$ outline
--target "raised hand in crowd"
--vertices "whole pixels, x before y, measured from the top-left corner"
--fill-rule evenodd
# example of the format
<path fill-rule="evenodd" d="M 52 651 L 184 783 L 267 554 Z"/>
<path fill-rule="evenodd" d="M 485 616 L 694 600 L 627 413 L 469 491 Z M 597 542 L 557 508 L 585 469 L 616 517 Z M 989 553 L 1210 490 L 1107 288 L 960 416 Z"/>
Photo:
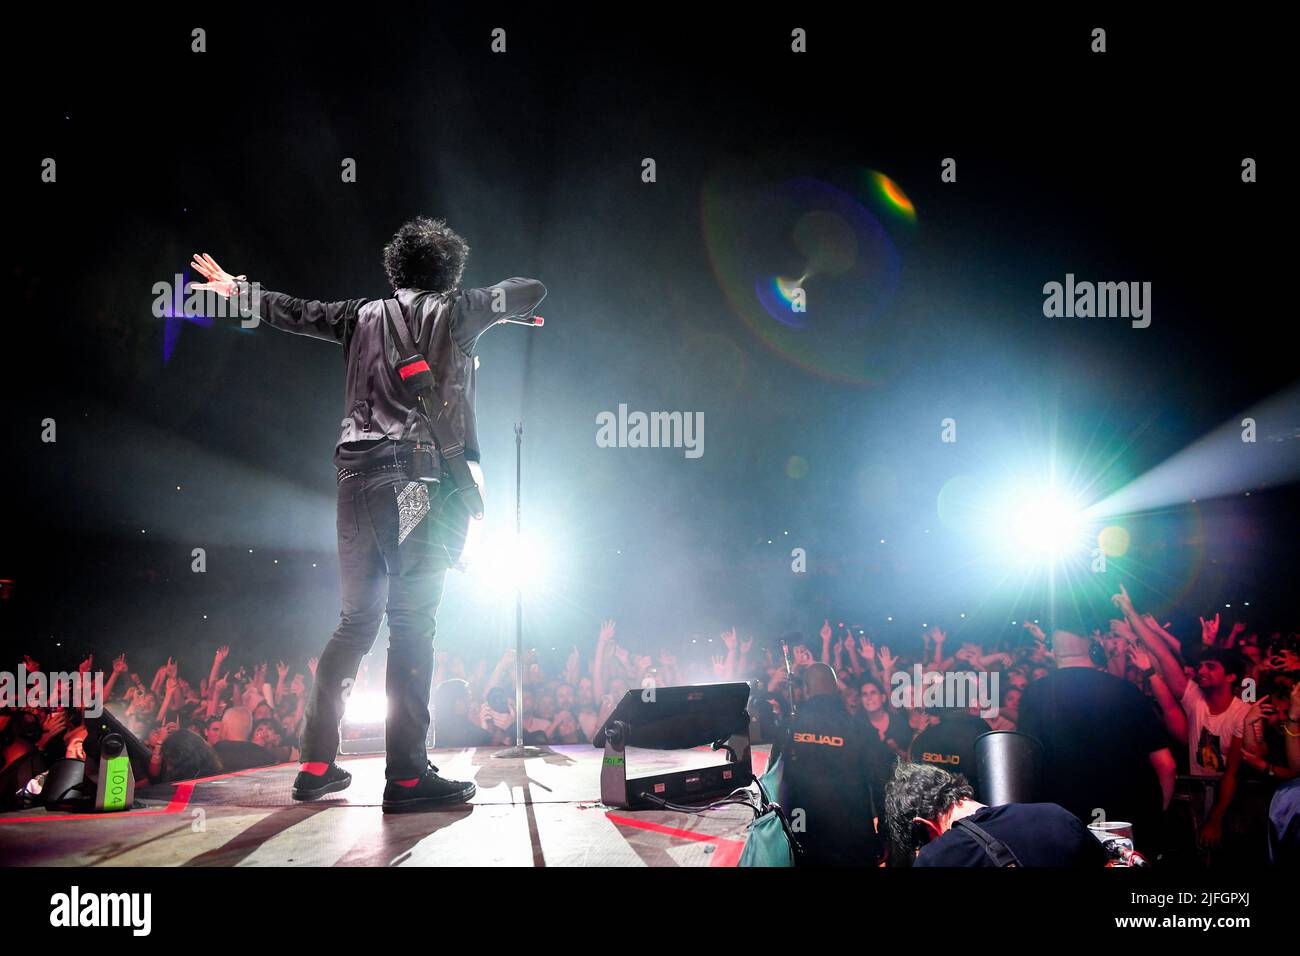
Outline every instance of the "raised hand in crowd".
<path fill-rule="evenodd" d="M 68 712 L 59 708 L 59 710 L 48 711 L 42 716 L 40 724 L 41 734 L 36 744 L 36 750 L 44 750 L 49 743 L 63 734 L 68 725 Z"/>
<path fill-rule="evenodd" d="M 1214 646 L 1216 642 L 1220 625 L 1220 615 L 1217 611 L 1213 618 L 1209 619 L 1201 617 L 1200 620 L 1202 635 L 1202 644 L 1207 647 Z"/>
<path fill-rule="evenodd" d="M 65 752 L 65 758 L 83 761 L 87 760 L 84 748 L 84 742 L 88 734 L 88 728 L 84 723 L 68 731 L 64 736 Z"/>
<path fill-rule="evenodd" d="M 603 647 L 609 644 L 614 638 L 616 627 L 615 621 L 611 619 L 602 622 L 600 628 L 598 638 L 598 645 Z"/>

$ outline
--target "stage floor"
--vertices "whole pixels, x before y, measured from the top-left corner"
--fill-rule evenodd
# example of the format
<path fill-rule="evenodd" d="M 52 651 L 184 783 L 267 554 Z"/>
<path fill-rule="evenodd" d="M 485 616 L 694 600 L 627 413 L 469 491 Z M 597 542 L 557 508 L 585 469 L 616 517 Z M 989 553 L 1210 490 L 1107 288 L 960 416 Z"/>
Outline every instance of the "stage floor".
<path fill-rule="evenodd" d="M 297 764 L 250 770 L 187 783 L 159 785 L 137 790 L 137 810 L 110 815 L 47 813 L 43 810 L 0 815 L 0 866 L 735 866 L 753 813 L 739 806 L 699 814 L 608 809 L 599 803 L 600 750 L 587 745 L 553 746 L 545 756 L 520 760 L 493 759 L 494 748 L 429 751 L 442 776 L 476 782 L 478 791 L 471 804 L 431 812 L 385 815 L 381 811 L 384 761 L 382 755 L 342 757 L 340 761 L 355 777 L 349 789 L 312 803 L 297 803 L 289 797 Z M 704 750 L 661 752 L 628 750 L 631 776 L 720 763 L 720 755 Z M 753 750 L 754 773 L 763 772 L 769 748 L 761 745 Z"/>

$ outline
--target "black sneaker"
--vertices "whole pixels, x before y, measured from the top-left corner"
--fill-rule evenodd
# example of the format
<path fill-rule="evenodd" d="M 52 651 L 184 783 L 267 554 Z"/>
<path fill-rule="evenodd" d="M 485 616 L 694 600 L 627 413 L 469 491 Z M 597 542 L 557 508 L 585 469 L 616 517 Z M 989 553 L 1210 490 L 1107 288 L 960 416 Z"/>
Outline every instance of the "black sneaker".
<path fill-rule="evenodd" d="M 384 813 L 396 813 L 429 810 L 444 806 L 468 802 L 476 793 L 475 783 L 449 780 L 437 776 L 437 767 L 429 763 L 417 784 L 409 787 L 399 785 L 390 780 L 384 791 L 382 809 Z"/>
<path fill-rule="evenodd" d="M 352 781 L 351 774 L 334 763 L 330 763 L 324 774 L 317 775 L 300 770 L 295 780 L 292 795 L 294 800 L 303 801 L 316 799 L 324 795 L 346 789 Z"/>

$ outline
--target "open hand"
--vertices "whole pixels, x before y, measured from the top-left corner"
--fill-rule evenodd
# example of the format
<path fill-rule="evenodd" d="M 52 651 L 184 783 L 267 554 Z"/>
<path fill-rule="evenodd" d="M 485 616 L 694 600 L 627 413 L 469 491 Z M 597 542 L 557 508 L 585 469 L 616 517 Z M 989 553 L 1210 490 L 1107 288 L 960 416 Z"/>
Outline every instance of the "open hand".
<path fill-rule="evenodd" d="M 224 271 L 208 253 L 199 254 L 195 253 L 190 266 L 208 281 L 203 283 L 191 283 L 191 290 L 214 291 L 226 298 L 238 292 L 237 281 L 247 280 L 245 275 L 234 276 Z"/>
<path fill-rule="evenodd" d="M 1212 646 L 1216 641 L 1220 624 L 1220 614 L 1216 612 L 1215 616 L 1211 620 L 1201 617 L 1200 620 L 1202 631 L 1202 642 L 1204 646 Z"/>

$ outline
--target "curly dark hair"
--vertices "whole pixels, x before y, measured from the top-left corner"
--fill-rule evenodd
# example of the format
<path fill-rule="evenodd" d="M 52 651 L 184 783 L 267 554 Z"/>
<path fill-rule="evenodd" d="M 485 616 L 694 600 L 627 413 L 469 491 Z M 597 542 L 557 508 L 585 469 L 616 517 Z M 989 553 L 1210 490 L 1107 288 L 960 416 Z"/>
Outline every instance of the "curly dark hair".
<path fill-rule="evenodd" d="M 163 743 L 161 750 L 163 780 L 168 782 L 190 780 L 220 774 L 223 769 L 220 758 L 202 737 L 190 731 L 182 730 L 170 734 Z"/>
<path fill-rule="evenodd" d="M 909 861 L 924 841 L 920 825 L 913 822 L 915 817 L 936 822 L 962 799 L 975 797 L 973 788 L 963 775 L 951 773 L 937 766 L 900 761 L 896 766 L 892 780 L 887 786 L 885 796 L 885 811 L 889 832 L 895 855 Z"/>
<path fill-rule="evenodd" d="M 383 249 L 383 256 L 385 272 L 394 290 L 408 288 L 440 292 L 449 292 L 459 285 L 470 249 L 466 241 L 442 221 L 419 217 L 404 224 Z"/>

